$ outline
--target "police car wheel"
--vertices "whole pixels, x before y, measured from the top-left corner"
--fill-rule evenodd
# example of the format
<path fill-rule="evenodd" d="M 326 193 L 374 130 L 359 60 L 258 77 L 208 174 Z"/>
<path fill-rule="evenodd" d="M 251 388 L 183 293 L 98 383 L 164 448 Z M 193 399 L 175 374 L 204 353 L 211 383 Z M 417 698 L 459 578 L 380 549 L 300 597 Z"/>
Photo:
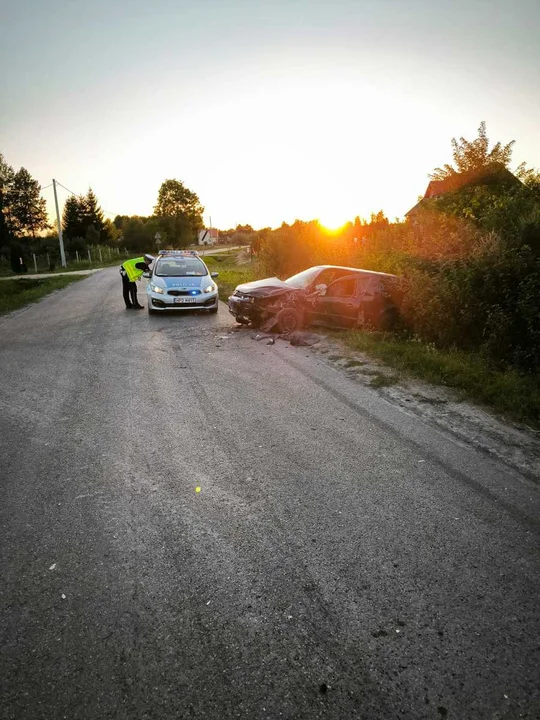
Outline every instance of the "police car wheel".
<path fill-rule="evenodd" d="M 216 304 L 216 306 L 209 309 L 209 314 L 214 314 L 218 312 L 218 304 Z"/>

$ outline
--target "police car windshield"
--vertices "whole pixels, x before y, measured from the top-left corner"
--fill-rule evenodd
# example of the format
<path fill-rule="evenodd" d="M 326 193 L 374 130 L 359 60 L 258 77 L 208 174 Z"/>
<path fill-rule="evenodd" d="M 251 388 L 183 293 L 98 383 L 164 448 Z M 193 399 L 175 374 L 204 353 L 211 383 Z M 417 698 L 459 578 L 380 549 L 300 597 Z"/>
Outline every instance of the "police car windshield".
<path fill-rule="evenodd" d="M 158 260 L 154 272 L 154 274 L 160 277 L 168 277 L 205 276 L 207 273 L 206 267 L 199 258 L 193 257 L 163 257 Z"/>

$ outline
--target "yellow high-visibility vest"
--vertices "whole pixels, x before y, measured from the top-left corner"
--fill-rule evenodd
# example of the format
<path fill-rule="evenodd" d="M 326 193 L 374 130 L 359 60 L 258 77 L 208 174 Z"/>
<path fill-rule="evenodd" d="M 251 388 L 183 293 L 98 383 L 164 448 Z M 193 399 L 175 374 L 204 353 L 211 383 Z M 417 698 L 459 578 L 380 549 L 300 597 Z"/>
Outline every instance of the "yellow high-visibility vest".
<path fill-rule="evenodd" d="M 140 257 L 128 260 L 122 264 L 127 274 L 128 278 L 130 282 L 134 282 L 141 277 L 144 271 L 140 269 L 135 267 L 137 263 L 145 262 L 145 257 Z"/>

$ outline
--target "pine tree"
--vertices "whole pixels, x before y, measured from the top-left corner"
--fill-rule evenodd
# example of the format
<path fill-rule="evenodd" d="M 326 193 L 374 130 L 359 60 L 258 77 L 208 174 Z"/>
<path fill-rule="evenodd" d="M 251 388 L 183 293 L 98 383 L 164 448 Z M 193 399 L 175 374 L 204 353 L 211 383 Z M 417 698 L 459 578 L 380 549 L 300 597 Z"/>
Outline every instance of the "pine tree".
<path fill-rule="evenodd" d="M 84 227 L 84 234 L 81 236 L 86 237 L 87 230 L 92 226 L 97 233 L 98 232 L 100 239 L 105 230 L 105 224 L 104 215 L 98 203 L 98 201 L 94 193 L 90 187 L 87 194 L 83 199 L 84 203 L 83 223 Z"/>
<path fill-rule="evenodd" d="M 63 209 L 62 226 L 64 236 L 69 240 L 73 240 L 76 238 L 85 237 L 84 221 L 85 209 L 85 202 L 83 197 L 71 195 L 66 201 Z"/>

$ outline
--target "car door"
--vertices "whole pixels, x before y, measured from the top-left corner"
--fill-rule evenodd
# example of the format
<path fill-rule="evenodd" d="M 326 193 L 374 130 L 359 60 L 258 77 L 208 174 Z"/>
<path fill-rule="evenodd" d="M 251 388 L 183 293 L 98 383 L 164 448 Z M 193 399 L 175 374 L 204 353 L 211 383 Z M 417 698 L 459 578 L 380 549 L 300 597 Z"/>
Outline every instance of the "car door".
<path fill-rule="evenodd" d="M 358 327 L 372 324 L 377 297 L 377 282 L 371 275 L 361 279 L 358 287 L 357 306 L 357 311 L 356 322 Z"/>
<path fill-rule="evenodd" d="M 358 312 L 357 289 L 359 278 L 350 275 L 334 281 L 326 288 L 326 292 L 322 295 L 316 298 L 314 310 L 314 320 L 328 325 L 332 325 L 344 327 L 354 327 L 356 324 L 356 320 Z"/>

